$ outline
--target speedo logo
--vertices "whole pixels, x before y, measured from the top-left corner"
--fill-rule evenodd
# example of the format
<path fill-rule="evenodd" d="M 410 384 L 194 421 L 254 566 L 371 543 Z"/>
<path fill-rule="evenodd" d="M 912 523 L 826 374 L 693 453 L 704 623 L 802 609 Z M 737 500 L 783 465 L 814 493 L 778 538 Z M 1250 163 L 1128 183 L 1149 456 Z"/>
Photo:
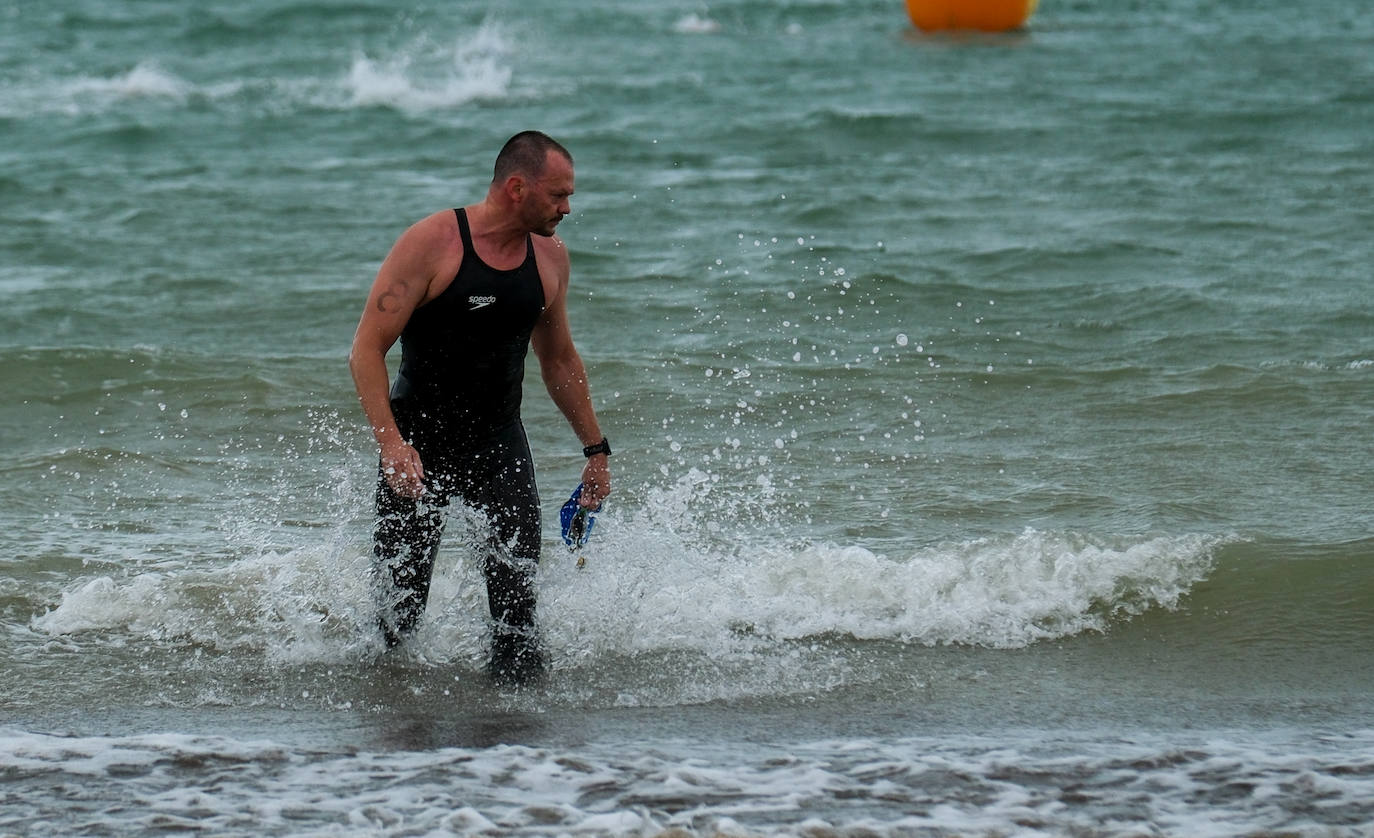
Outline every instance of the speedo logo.
<path fill-rule="evenodd" d="M 474 311 L 494 304 L 497 300 L 497 296 L 470 296 L 468 302 L 470 305 L 470 311 Z"/>

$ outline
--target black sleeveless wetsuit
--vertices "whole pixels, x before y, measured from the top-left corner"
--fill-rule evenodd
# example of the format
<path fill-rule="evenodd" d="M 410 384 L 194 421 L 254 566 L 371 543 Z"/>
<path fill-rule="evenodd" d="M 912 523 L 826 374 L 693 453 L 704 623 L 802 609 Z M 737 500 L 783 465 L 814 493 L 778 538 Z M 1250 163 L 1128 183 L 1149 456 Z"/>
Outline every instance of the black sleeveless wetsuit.
<path fill-rule="evenodd" d="M 483 568 L 494 623 L 493 667 L 531 665 L 507 660 L 535 649 L 533 580 L 541 542 L 539 502 L 529 447 L 520 418 L 522 383 L 530 336 L 546 304 L 531 239 L 527 239 L 526 259 L 512 271 L 495 270 L 480 259 L 475 250 L 464 210 L 454 210 L 463 244 L 463 257 L 455 278 L 439 296 L 415 310 L 401 336 L 402 362 L 391 392 L 391 406 L 400 432 L 418 451 L 425 473 L 426 495 L 418 500 L 400 497 L 379 474 L 374 552 L 382 600 L 381 626 L 390 645 L 412 630 L 424 610 L 443 526 L 442 510 L 454 498 L 485 515 L 490 525 Z"/>
<path fill-rule="evenodd" d="M 511 271 L 497 271 L 475 254 L 464 210 L 455 210 L 465 254 L 456 276 L 443 293 L 414 312 L 401 335 L 402 360 L 391 394 L 392 400 L 429 413 L 445 422 L 448 441 L 469 444 L 519 420 L 525 360 L 532 331 L 545 305 L 543 287 L 535 261 L 533 242 L 528 237 L 525 262 Z"/>

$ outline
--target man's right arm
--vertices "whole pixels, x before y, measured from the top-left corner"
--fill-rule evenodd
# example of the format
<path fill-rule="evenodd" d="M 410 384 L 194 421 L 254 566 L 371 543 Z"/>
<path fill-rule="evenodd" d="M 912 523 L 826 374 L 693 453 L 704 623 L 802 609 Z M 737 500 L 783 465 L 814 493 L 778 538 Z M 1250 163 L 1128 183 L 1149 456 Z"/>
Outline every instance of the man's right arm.
<path fill-rule="evenodd" d="M 379 269 L 356 331 L 349 357 L 349 366 L 364 412 L 381 450 L 382 464 L 390 485 L 397 493 L 407 497 L 419 497 L 423 492 L 423 466 L 417 453 L 401 435 L 390 407 L 386 354 L 399 337 L 414 310 L 425 300 L 432 279 L 435 248 L 432 219 L 426 219 L 408 229 L 398 240 Z"/>

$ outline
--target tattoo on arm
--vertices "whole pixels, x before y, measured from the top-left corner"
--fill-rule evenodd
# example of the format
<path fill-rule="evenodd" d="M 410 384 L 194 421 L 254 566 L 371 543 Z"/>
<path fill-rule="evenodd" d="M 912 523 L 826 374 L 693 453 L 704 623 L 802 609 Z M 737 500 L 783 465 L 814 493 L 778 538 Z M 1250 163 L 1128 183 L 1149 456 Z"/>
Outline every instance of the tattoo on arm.
<path fill-rule="evenodd" d="M 378 296 L 376 303 L 376 307 L 379 312 L 385 313 L 393 309 L 398 309 L 403 296 L 408 289 L 408 283 L 404 280 L 394 280 L 389 287 Z"/>

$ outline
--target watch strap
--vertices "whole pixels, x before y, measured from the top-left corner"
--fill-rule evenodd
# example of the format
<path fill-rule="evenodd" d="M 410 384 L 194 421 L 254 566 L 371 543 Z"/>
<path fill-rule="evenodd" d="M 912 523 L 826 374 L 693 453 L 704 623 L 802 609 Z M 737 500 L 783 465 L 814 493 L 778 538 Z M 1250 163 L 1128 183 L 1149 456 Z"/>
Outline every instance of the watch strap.
<path fill-rule="evenodd" d="M 589 458 L 598 454 L 603 454 L 610 456 L 612 452 L 607 438 L 603 437 L 601 441 L 597 443 L 583 448 L 584 457 Z"/>

